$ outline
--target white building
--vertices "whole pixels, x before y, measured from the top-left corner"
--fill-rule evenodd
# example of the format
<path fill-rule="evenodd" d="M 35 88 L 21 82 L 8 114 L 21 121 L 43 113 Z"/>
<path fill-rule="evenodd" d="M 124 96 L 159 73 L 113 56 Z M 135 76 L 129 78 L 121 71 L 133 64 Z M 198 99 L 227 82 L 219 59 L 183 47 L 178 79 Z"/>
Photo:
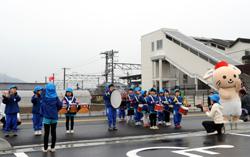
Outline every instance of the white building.
<path fill-rule="evenodd" d="M 209 83 L 203 80 L 203 76 L 207 70 L 213 67 L 217 62 L 221 60 L 225 60 L 234 65 L 238 65 L 242 64 L 241 57 L 249 53 L 247 50 L 250 48 L 250 39 L 246 39 L 240 38 L 235 41 L 227 40 L 216 39 L 200 38 L 196 38 L 187 36 L 174 29 L 160 29 L 142 36 L 141 38 L 142 80 L 142 86 L 144 89 L 148 89 L 154 86 L 158 88 L 166 87 L 171 88 L 175 86 L 179 86 L 187 88 L 192 88 L 197 90 L 200 88 L 204 88 Z"/>

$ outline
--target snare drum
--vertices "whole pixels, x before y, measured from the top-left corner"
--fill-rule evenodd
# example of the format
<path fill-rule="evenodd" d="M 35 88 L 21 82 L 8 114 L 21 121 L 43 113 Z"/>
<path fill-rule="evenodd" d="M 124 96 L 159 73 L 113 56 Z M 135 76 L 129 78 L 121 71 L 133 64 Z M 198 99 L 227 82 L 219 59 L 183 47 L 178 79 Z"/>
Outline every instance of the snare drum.
<path fill-rule="evenodd" d="M 182 105 L 181 104 L 179 111 L 179 113 L 183 115 L 187 115 L 189 109 L 186 107 Z"/>
<path fill-rule="evenodd" d="M 79 111 L 77 112 L 80 113 L 88 113 L 89 111 L 89 105 L 87 104 L 81 104 L 80 107 L 81 107 Z"/>
<path fill-rule="evenodd" d="M 75 113 L 79 111 L 78 110 L 77 105 L 71 105 L 70 108 L 69 112 L 71 113 Z"/>
<path fill-rule="evenodd" d="M 156 104 L 154 108 L 154 110 L 158 112 L 162 112 L 164 110 L 164 106 L 160 104 Z"/>
<path fill-rule="evenodd" d="M 66 114 L 67 113 L 67 109 L 65 108 L 67 108 L 64 104 L 63 107 L 60 109 L 58 113 L 61 114 Z"/>
<path fill-rule="evenodd" d="M 137 111 L 140 112 L 142 112 L 143 108 L 143 104 L 139 104 L 138 107 Z"/>

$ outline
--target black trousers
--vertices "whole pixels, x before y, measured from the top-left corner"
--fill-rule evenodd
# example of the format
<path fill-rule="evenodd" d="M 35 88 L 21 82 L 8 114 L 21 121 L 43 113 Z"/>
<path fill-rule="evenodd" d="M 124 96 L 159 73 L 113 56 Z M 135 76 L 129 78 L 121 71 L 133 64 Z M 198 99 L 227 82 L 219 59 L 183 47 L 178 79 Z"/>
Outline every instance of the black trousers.
<path fill-rule="evenodd" d="M 205 129 L 207 132 L 207 133 L 211 133 L 215 131 L 219 132 L 218 133 L 218 134 L 222 134 L 222 129 L 224 125 L 223 123 L 221 124 L 215 124 L 214 121 L 203 121 L 202 124 Z"/>
<path fill-rule="evenodd" d="M 157 117 L 157 113 L 150 113 L 149 117 L 150 121 L 150 126 L 153 127 L 151 126 L 156 126 Z"/>
<path fill-rule="evenodd" d="M 170 111 L 163 110 L 165 111 L 163 111 L 164 117 L 164 121 L 166 122 L 170 122 Z"/>
<path fill-rule="evenodd" d="M 51 138 L 52 136 L 51 143 L 51 148 L 55 148 L 56 138 L 56 131 L 57 123 L 52 123 L 54 124 L 44 124 L 44 149 L 47 150 L 48 148 L 49 137 L 50 131 L 51 129 Z"/>
<path fill-rule="evenodd" d="M 74 128 L 74 116 L 66 116 L 66 130 L 69 130 L 69 122 L 71 123 L 71 129 L 70 130 L 73 130 Z"/>

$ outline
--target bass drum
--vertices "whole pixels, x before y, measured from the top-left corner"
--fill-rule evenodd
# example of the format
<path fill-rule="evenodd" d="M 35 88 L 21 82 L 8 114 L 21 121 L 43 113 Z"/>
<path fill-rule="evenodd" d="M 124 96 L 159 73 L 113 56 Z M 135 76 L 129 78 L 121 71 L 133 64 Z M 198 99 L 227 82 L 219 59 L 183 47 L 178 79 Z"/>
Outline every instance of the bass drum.
<path fill-rule="evenodd" d="M 111 105 L 115 108 L 119 108 L 121 104 L 122 101 L 121 94 L 118 90 L 114 90 L 111 95 Z"/>

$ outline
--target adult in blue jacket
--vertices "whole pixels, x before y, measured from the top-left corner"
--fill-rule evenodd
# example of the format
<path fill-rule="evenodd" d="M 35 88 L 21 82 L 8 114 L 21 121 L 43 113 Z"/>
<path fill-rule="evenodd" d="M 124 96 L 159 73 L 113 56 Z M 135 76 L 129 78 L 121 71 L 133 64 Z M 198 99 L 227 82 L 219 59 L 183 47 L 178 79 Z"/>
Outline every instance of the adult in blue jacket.
<path fill-rule="evenodd" d="M 111 105 L 111 95 L 114 90 L 114 86 L 115 85 L 111 84 L 106 87 L 105 92 L 103 96 L 104 101 L 106 109 L 106 113 L 108 120 L 108 128 L 109 126 L 108 130 L 111 131 L 115 131 L 117 130 L 116 125 L 117 110 Z"/>
<path fill-rule="evenodd" d="M 59 99 L 56 92 L 56 88 L 54 84 L 50 83 L 48 83 L 45 88 L 45 95 L 43 98 L 41 106 L 41 113 L 43 117 L 44 131 L 45 131 L 44 136 L 44 147 L 43 151 L 46 152 L 48 151 L 48 144 L 50 131 L 51 129 L 52 142 L 51 147 L 51 151 L 53 152 L 55 151 L 56 137 L 56 130 L 58 118 L 58 112 L 62 107 L 62 103 Z"/>
<path fill-rule="evenodd" d="M 41 113 L 40 115 L 40 111 L 42 100 L 42 92 L 43 88 L 40 86 L 36 86 L 34 89 L 34 94 L 31 99 L 32 105 L 33 103 L 32 112 L 33 116 L 32 119 L 33 123 L 34 135 L 42 135 L 42 118 L 43 120 Z"/>
<path fill-rule="evenodd" d="M 9 87 L 9 91 L 8 92 L 3 94 L 3 98 L 2 102 L 5 104 L 6 104 L 5 110 L 6 120 L 6 124 L 4 130 L 6 134 L 4 135 L 7 137 L 11 136 L 10 135 L 10 132 L 13 131 L 13 136 L 17 136 L 16 131 L 17 133 L 17 124 L 18 120 L 17 115 L 20 111 L 18 103 L 21 99 L 21 98 L 17 93 L 17 87 L 13 85 Z"/>

